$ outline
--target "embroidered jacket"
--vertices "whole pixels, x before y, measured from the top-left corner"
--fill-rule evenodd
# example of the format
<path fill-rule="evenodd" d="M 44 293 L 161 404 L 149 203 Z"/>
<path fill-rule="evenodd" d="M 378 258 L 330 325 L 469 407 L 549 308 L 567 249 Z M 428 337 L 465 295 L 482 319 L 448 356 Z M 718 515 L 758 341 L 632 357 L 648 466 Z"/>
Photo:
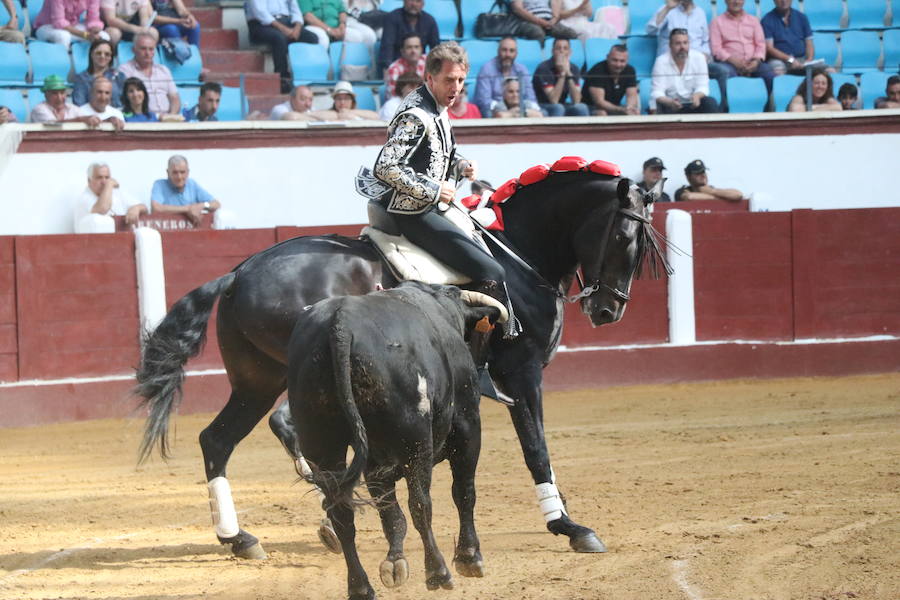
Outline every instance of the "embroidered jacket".
<path fill-rule="evenodd" d="M 440 108 L 424 84 L 408 95 L 401 104 L 389 126 L 389 136 L 376 161 L 373 171 L 374 176 L 390 188 L 379 200 L 387 205 L 388 212 L 406 214 L 417 214 L 425 211 L 438 200 L 442 181 L 458 176 L 460 164 L 464 159 L 455 153 L 455 142 L 446 108 Z"/>

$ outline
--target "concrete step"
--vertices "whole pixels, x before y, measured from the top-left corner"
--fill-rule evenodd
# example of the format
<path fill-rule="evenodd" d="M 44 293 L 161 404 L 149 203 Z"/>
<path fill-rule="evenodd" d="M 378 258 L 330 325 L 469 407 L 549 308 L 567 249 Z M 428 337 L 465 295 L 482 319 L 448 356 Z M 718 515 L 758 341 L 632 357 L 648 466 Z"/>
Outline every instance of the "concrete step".
<path fill-rule="evenodd" d="M 248 96 L 261 95 L 275 95 L 280 93 L 280 76 L 276 73 L 260 73 L 243 73 L 244 77 L 245 92 Z M 240 80 L 241 72 L 229 71 L 210 71 L 205 78 L 206 81 L 215 81 L 231 87 L 235 87 L 240 85 Z"/>
<path fill-rule="evenodd" d="M 211 71 L 234 72 L 241 72 L 245 73 L 256 72 L 263 72 L 265 63 L 262 53 L 255 51 L 229 50 L 203 50 L 203 66 Z"/>
<path fill-rule="evenodd" d="M 209 28 L 215 29 L 222 28 L 222 9 L 214 6 L 199 6 L 191 8 L 191 12 L 196 18 L 201 27 L 202 30 Z"/>
<path fill-rule="evenodd" d="M 204 54 L 209 50 L 238 50 L 238 31 L 231 29 L 202 29 L 200 49 Z"/>
<path fill-rule="evenodd" d="M 248 95 L 248 99 L 250 112 L 258 111 L 267 115 L 275 105 L 280 104 L 286 101 L 289 95 Z"/>

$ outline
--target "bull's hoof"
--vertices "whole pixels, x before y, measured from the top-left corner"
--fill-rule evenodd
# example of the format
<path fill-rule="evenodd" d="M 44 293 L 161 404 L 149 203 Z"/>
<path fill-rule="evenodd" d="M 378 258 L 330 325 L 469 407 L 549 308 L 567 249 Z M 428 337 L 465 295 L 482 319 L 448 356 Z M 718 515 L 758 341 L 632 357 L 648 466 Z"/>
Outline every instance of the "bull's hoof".
<path fill-rule="evenodd" d="M 454 567 L 457 573 L 465 577 L 484 577 L 484 565 L 482 557 L 479 551 L 474 548 L 468 548 L 466 549 L 458 549 L 453 561 Z"/>
<path fill-rule="evenodd" d="M 432 591 L 441 588 L 446 590 L 450 590 L 454 588 L 454 584 L 450 573 L 444 566 L 437 572 L 429 575 L 426 580 L 426 585 L 427 589 Z"/>
<path fill-rule="evenodd" d="M 591 532 L 590 533 L 577 537 L 570 538 L 570 547 L 577 552 L 584 553 L 603 553 L 607 552 L 607 549 L 603 542 L 597 537 L 595 533 Z"/>
<path fill-rule="evenodd" d="M 230 538 L 224 538 L 217 536 L 220 543 L 224 545 L 230 545 L 233 555 L 239 558 L 254 560 L 263 560 L 267 558 L 267 555 L 256 537 L 241 529 L 238 534 Z"/>
<path fill-rule="evenodd" d="M 342 553 L 342 548 L 339 540 L 334 530 L 330 519 L 326 518 L 321 521 L 320 527 L 317 532 L 320 541 L 325 547 L 327 549 L 333 553 L 340 554 Z"/>
<path fill-rule="evenodd" d="M 387 559 L 381 563 L 379 570 L 380 577 L 383 584 L 389 588 L 393 588 L 401 586 L 408 580 L 409 574 L 409 568 L 407 560 L 403 556 L 392 561 Z"/>

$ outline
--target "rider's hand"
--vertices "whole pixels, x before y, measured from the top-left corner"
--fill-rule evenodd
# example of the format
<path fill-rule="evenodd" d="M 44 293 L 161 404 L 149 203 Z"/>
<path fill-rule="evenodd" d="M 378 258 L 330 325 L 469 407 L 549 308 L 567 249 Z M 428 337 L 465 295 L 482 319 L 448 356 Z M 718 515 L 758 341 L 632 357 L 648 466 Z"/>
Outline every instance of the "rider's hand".
<path fill-rule="evenodd" d="M 453 201 L 455 197 L 456 187 L 451 183 L 446 181 L 441 184 L 441 188 L 440 193 L 438 200 L 439 202 L 443 202 L 449 204 Z"/>
<path fill-rule="evenodd" d="M 461 174 L 472 182 L 477 176 L 477 164 L 473 161 L 468 161 L 463 161 Z"/>

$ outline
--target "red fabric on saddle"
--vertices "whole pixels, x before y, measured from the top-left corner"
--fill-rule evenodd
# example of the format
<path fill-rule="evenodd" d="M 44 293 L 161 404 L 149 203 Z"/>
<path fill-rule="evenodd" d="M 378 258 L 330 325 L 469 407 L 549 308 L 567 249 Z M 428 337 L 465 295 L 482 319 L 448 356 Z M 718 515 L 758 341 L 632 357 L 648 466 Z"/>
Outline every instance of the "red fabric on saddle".
<path fill-rule="evenodd" d="M 504 231 L 504 225 L 502 212 L 500 204 L 492 203 L 490 207 L 496 215 L 496 220 L 485 228 L 489 230 Z"/>
<path fill-rule="evenodd" d="M 618 165 L 602 160 L 596 160 L 589 164 L 587 169 L 594 173 L 605 174 L 615 176 L 621 176 L 621 170 Z"/>
<path fill-rule="evenodd" d="M 549 164 L 541 164 L 532 167 L 522 172 L 519 177 L 519 182 L 523 187 L 546 179 L 550 172 Z"/>
<path fill-rule="evenodd" d="M 583 169 L 587 164 L 586 159 L 576 156 L 568 156 L 560 158 L 550 168 L 552 171 L 557 172 L 578 171 Z"/>
<path fill-rule="evenodd" d="M 482 197 L 474 194 L 463 198 L 460 201 L 464 207 L 470 211 L 476 209 L 481 201 Z"/>
<path fill-rule="evenodd" d="M 491 198 L 495 205 L 501 203 L 510 197 L 518 188 L 518 182 L 515 178 L 509 180 L 496 189 Z"/>

